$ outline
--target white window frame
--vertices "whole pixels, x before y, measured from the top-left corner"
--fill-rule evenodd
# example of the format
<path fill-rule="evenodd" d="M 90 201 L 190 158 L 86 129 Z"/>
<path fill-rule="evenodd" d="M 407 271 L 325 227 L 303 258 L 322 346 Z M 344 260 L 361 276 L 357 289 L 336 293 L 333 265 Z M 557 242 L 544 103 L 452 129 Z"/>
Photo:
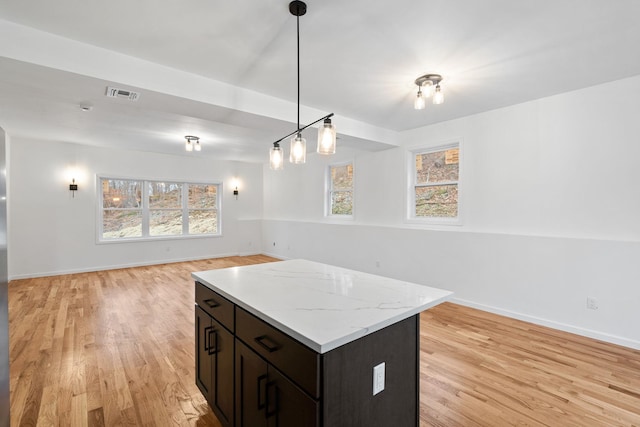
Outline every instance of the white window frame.
<path fill-rule="evenodd" d="M 210 181 L 206 182 L 192 181 L 185 181 L 173 179 L 140 178 L 132 177 L 121 177 L 103 174 L 96 175 L 97 199 L 96 242 L 102 244 L 148 241 L 185 239 L 218 237 L 222 236 L 222 213 L 223 183 L 219 181 Z M 118 238 L 103 238 L 103 193 L 102 180 L 113 180 L 136 181 L 142 182 L 142 236 L 138 237 Z M 162 182 L 170 184 L 180 184 L 182 187 L 181 192 L 182 230 L 182 234 L 178 235 L 157 235 L 153 236 L 149 234 L 150 220 L 150 212 L 155 209 L 150 209 L 149 204 L 149 191 L 148 184 L 151 182 Z M 217 233 L 209 233 L 189 234 L 189 226 L 188 222 L 189 214 L 188 199 L 188 185 L 213 185 L 217 187 L 216 208 L 204 209 L 217 211 Z"/>
<path fill-rule="evenodd" d="M 405 222 L 412 224 L 437 225 L 462 225 L 462 210 L 463 193 L 462 189 L 463 177 L 463 143 L 461 138 L 436 145 L 422 145 L 411 148 L 407 151 L 406 160 L 406 175 L 407 179 L 406 198 L 406 209 Z M 444 185 L 456 183 L 458 190 L 458 204 L 457 217 L 453 218 L 447 217 L 420 217 L 415 215 L 415 186 L 422 186 L 426 187 L 433 186 Z M 415 159 L 416 155 L 421 154 L 447 150 L 454 148 L 459 148 L 458 180 L 450 182 L 442 182 L 431 184 L 416 184 L 416 178 Z"/>
<path fill-rule="evenodd" d="M 356 175 L 355 162 L 352 160 L 343 162 L 329 164 L 326 169 L 325 188 L 326 186 L 325 197 L 325 217 L 332 219 L 336 219 L 353 220 L 355 213 L 355 185 Z M 352 212 L 350 215 L 338 214 L 332 214 L 332 203 L 333 183 L 331 173 L 332 168 L 346 166 L 351 164 L 352 170 L 352 185 L 350 190 L 352 194 Z M 348 190 L 334 190 L 337 191 L 350 191 Z"/>

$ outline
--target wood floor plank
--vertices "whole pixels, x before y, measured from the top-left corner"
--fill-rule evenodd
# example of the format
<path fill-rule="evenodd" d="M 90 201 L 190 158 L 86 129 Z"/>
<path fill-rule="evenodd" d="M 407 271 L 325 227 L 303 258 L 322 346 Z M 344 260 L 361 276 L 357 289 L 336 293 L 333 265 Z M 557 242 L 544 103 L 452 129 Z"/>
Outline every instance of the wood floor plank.
<path fill-rule="evenodd" d="M 220 426 L 195 384 L 194 347 L 194 287 L 190 272 L 275 261 L 265 256 L 226 258 L 13 281 L 9 284 L 11 426 L 43 425 L 76 426 Z M 503 426 L 640 426 L 640 352 L 446 302 L 421 314 L 420 389 L 420 426 L 462 427 Z"/>
<path fill-rule="evenodd" d="M 421 314 L 421 397 L 422 413 L 427 413 L 424 425 L 466 426 L 479 421 L 475 414 L 481 414 L 481 425 L 606 426 L 640 426 L 640 383 L 638 367 L 640 352 L 630 349 L 562 332 L 449 303 L 445 303 Z M 446 402 L 446 410 L 431 402 Z M 476 400 L 464 399 L 471 392 Z M 616 389 L 617 384 L 621 385 L 622 391 Z M 437 413 L 429 415 L 429 409 Z"/>

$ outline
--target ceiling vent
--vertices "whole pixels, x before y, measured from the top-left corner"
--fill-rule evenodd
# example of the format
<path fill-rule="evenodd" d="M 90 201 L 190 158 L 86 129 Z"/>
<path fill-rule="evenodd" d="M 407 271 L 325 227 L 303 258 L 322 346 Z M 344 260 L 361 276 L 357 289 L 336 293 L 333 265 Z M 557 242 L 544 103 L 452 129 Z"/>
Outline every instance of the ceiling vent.
<path fill-rule="evenodd" d="M 140 93 L 123 89 L 108 86 L 106 90 L 106 96 L 116 98 L 125 98 L 131 101 L 136 101 L 140 98 Z"/>

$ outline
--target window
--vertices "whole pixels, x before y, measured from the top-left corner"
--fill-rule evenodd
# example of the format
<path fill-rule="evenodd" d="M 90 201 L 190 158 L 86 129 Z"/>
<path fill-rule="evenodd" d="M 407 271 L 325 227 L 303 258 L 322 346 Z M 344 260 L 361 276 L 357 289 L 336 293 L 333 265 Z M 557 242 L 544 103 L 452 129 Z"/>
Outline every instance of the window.
<path fill-rule="evenodd" d="M 459 143 L 428 149 L 412 151 L 410 158 L 410 174 L 409 217 L 415 219 L 434 219 L 457 220 L 459 216 L 459 198 L 460 150 Z"/>
<path fill-rule="evenodd" d="M 100 223 L 99 240 L 103 241 L 205 235 L 220 235 L 218 218 L 219 204 L 219 184 L 184 183 L 164 181 L 151 181 L 107 178 L 100 178 Z"/>
<path fill-rule="evenodd" d="M 333 165 L 329 166 L 328 175 L 328 215 L 333 216 L 353 216 L 353 163 L 347 163 L 349 164 Z"/>

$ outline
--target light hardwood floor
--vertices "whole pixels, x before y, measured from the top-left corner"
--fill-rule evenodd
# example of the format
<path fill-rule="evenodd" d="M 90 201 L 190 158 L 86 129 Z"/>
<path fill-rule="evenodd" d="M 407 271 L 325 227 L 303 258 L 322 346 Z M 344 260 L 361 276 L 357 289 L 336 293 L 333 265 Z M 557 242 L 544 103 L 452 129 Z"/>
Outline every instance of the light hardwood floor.
<path fill-rule="evenodd" d="M 190 273 L 195 271 L 273 261 L 265 256 L 237 257 L 14 281 L 9 286 L 11 405 L 11 425 L 71 426 L 164 425 L 219 426 L 194 382 L 194 288 Z M 421 315 L 421 426 L 640 426 L 640 352 L 509 319 L 447 302 Z"/>

